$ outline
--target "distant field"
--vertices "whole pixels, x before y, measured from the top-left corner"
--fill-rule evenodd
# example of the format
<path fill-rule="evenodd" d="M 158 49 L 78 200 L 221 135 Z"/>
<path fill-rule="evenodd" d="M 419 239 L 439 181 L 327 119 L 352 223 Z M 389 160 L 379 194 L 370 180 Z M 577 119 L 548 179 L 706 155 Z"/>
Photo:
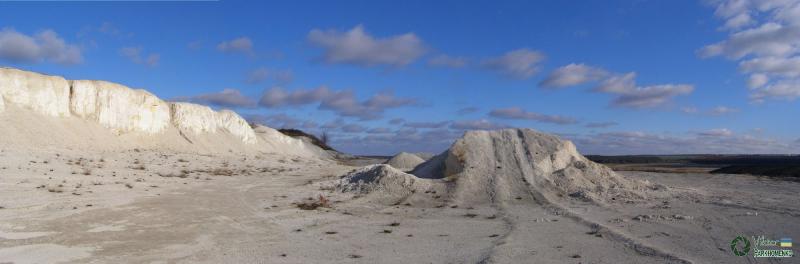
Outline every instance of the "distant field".
<path fill-rule="evenodd" d="M 590 160 L 607 165 L 615 170 L 628 171 L 669 172 L 679 173 L 702 172 L 725 174 L 747 174 L 774 177 L 789 180 L 800 180 L 800 156 L 796 155 L 642 155 L 610 156 L 588 155 Z"/>

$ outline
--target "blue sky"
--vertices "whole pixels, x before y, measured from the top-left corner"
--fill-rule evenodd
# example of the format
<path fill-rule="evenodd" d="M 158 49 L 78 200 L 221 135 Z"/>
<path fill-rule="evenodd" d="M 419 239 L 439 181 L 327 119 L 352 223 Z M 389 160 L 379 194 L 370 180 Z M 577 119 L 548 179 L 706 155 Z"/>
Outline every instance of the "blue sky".
<path fill-rule="evenodd" d="M 800 153 L 800 56 L 800 6 L 796 1 L 774 0 L 709 1 L 405 1 L 401 4 L 385 1 L 331 1 L 107 2 L 0 2 L 0 61 L 2 65 L 79 79 L 102 79 L 149 90 L 163 99 L 202 103 L 217 108 L 232 108 L 252 121 L 276 127 L 298 127 L 315 133 L 330 132 L 334 147 L 358 154 L 389 154 L 399 151 L 441 152 L 466 129 L 526 127 L 558 134 L 573 141 L 584 153 L 605 154 L 734 153 Z"/>

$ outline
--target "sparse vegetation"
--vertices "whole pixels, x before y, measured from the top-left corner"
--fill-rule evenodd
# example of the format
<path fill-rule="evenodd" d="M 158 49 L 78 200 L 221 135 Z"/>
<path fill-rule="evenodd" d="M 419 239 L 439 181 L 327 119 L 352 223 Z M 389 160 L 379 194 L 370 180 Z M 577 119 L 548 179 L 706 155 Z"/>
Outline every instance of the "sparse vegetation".
<path fill-rule="evenodd" d="M 337 151 L 328 145 L 329 136 L 327 132 L 323 132 L 319 138 L 313 135 L 298 129 L 279 129 L 280 132 L 288 136 L 296 138 L 300 137 L 304 137 L 310 139 L 311 143 L 325 150 Z"/>
<path fill-rule="evenodd" d="M 320 194 L 317 199 L 309 198 L 309 201 L 297 204 L 297 207 L 303 210 L 314 210 L 320 207 L 329 208 L 331 207 L 330 204 L 329 200 L 327 198 Z"/>
<path fill-rule="evenodd" d="M 211 171 L 210 174 L 217 176 L 233 176 L 234 172 L 232 170 L 228 169 L 220 168 L 218 168 Z"/>

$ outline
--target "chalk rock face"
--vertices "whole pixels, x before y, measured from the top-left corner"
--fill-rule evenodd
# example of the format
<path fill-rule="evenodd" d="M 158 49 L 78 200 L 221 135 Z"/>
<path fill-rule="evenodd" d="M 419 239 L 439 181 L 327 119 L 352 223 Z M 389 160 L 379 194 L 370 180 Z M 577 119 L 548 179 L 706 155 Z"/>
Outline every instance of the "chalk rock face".
<path fill-rule="evenodd" d="M 64 78 L 55 76 L 51 76 L 8 68 L 0 68 L 0 96 L 2 96 L 7 104 L 12 104 L 21 107 L 30 109 L 40 114 L 58 117 L 65 117 L 70 115 L 69 103 L 70 91 L 69 82 Z"/>
<path fill-rule="evenodd" d="M 251 144 L 256 142 L 255 132 L 247 122 L 247 121 L 240 116 L 234 112 L 229 110 L 221 110 L 218 114 L 219 121 L 221 127 L 231 134 L 238 137 L 242 139 L 243 142 Z"/>
<path fill-rule="evenodd" d="M 152 94 L 144 90 L 134 90 L 122 85 L 103 81 L 83 80 L 74 80 L 72 84 L 72 97 L 70 101 L 70 107 L 74 114 L 83 118 L 97 121 L 102 125 L 119 133 L 135 131 L 153 134 L 162 132 L 167 128 L 170 122 L 170 110 L 168 104 Z"/>
<path fill-rule="evenodd" d="M 413 154 L 405 152 L 401 152 L 388 160 L 383 164 L 388 164 L 395 168 L 403 170 L 410 170 L 417 166 L 425 161 L 421 158 Z"/>
<path fill-rule="evenodd" d="M 573 143 L 554 136 L 529 129 L 508 129 L 495 131 L 470 131 L 454 143 L 449 150 L 416 167 L 411 173 L 421 178 L 446 179 L 454 184 L 450 196 L 454 201 L 479 203 L 484 202 L 502 202 L 522 199 L 547 200 L 568 196 L 597 201 L 613 197 L 627 198 L 640 197 L 647 184 L 630 180 L 618 175 L 605 166 L 594 163 L 578 153 Z"/>
<path fill-rule="evenodd" d="M 260 143 L 266 147 L 268 151 L 273 152 L 305 156 L 309 155 L 313 156 L 326 157 L 330 155 L 327 152 L 309 142 L 288 136 L 272 128 L 264 126 L 257 125 L 254 129 Z"/>
<path fill-rule="evenodd" d="M 210 108 L 209 107 L 195 104 L 174 102 L 175 103 L 169 103 L 172 117 L 172 123 L 179 129 L 197 134 L 204 133 L 216 133 L 219 128 L 217 113 Z"/>
<path fill-rule="evenodd" d="M 170 107 L 172 115 L 172 122 L 174 126 L 181 130 L 197 134 L 208 133 L 227 132 L 239 138 L 245 143 L 252 144 L 256 142 L 256 138 L 255 133 L 246 121 L 237 114 L 228 110 L 224 110 L 217 112 L 206 106 L 188 103 L 170 103 Z"/>

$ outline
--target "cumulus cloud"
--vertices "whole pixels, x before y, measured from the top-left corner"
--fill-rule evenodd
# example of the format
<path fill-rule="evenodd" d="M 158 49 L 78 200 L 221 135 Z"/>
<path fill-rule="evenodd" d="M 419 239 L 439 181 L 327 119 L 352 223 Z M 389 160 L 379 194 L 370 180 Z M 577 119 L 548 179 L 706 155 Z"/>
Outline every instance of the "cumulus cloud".
<path fill-rule="evenodd" d="M 604 69 L 583 64 L 574 64 L 574 63 L 559 68 L 550 73 L 546 78 L 539 83 L 540 87 L 551 88 L 559 88 L 578 85 L 599 80 L 607 76 L 609 73 Z"/>
<path fill-rule="evenodd" d="M 608 71 L 599 67 L 587 66 L 584 64 L 570 64 L 559 68 L 554 71 L 544 80 L 539 84 L 543 87 L 550 88 L 558 88 L 600 81 L 598 85 L 593 88 L 594 91 L 604 93 L 612 94 L 616 96 L 610 105 L 621 107 L 638 108 L 650 108 L 663 105 L 676 96 L 690 94 L 694 89 L 693 85 L 683 84 L 668 84 L 644 86 L 637 86 L 635 72 L 631 72 L 624 74 L 612 74 Z"/>
<path fill-rule="evenodd" d="M 83 59 L 80 48 L 76 45 L 68 44 L 64 39 L 60 38 L 56 32 L 52 30 L 43 30 L 32 36 L 18 32 L 12 28 L 3 28 L 0 32 L 0 59 L 18 63 L 36 63 L 45 61 L 60 64 L 69 65 L 81 63 Z"/>
<path fill-rule="evenodd" d="M 693 85 L 683 84 L 669 84 L 645 86 L 637 86 L 635 81 L 636 73 L 633 72 L 622 75 L 614 76 L 606 79 L 593 89 L 598 92 L 608 93 L 618 95 L 612 102 L 612 105 L 621 107 L 640 108 L 649 108 L 663 105 L 675 96 L 690 94 L 694 89 Z"/>
<path fill-rule="evenodd" d="M 719 106 L 706 110 L 701 110 L 696 107 L 685 107 L 681 108 L 681 111 L 687 114 L 702 114 L 714 116 L 719 116 L 731 114 L 739 112 L 739 109 L 734 108 L 725 106 Z"/>
<path fill-rule="evenodd" d="M 542 62 L 545 58 L 544 54 L 538 51 L 523 48 L 507 52 L 504 55 L 497 57 L 485 59 L 481 64 L 484 68 L 498 72 L 508 77 L 516 79 L 528 79 L 537 73 L 539 69 L 539 63 Z"/>
<path fill-rule="evenodd" d="M 585 127 L 590 128 L 606 128 L 619 125 L 617 122 L 592 122 L 594 123 L 589 123 L 585 125 Z"/>
<path fill-rule="evenodd" d="M 363 25 L 358 25 L 346 32 L 340 32 L 336 30 L 326 30 L 314 29 L 309 32 L 307 38 L 310 43 L 323 49 L 323 53 L 319 59 L 327 63 L 334 63 L 349 64 L 361 66 L 374 66 L 378 65 L 399 66 L 410 64 L 426 52 L 425 46 L 422 40 L 413 33 L 409 33 L 383 38 L 376 38 L 365 32 Z"/>
<path fill-rule="evenodd" d="M 173 98 L 173 101 L 185 101 L 214 106 L 230 108 L 251 108 L 257 105 L 253 99 L 244 95 L 239 91 L 235 89 L 225 89 L 219 92 L 202 94 L 194 96 Z"/>
<path fill-rule="evenodd" d="M 416 104 L 416 99 L 396 97 L 392 92 L 383 92 L 376 94 L 364 101 L 359 101 L 351 90 L 334 91 L 325 86 L 309 90 L 300 89 L 289 92 L 279 87 L 272 88 L 264 92 L 259 102 L 260 105 L 269 108 L 285 106 L 298 106 L 312 104 L 318 104 L 319 109 L 332 111 L 342 116 L 353 117 L 357 117 L 363 120 L 375 119 L 380 118 L 385 110 L 395 108 Z"/>
<path fill-rule="evenodd" d="M 492 122 L 485 119 L 481 119 L 479 120 L 469 120 L 457 121 L 450 124 L 449 128 L 459 130 L 493 130 L 505 128 L 508 128 L 509 126 L 502 124 Z"/>
<path fill-rule="evenodd" d="M 699 136 L 714 137 L 725 137 L 733 135 L 732 131 L 726 128 L 719 128 L 717 129 L 711 129 L 706 131 L 702 131 L 697 133 Z"/>
<path fill-rule="evenodd" d="M 495 109 L 489 112 L 489 116 L 506 119 L 511 119 L 530 120 L 542 122 L 546 123 L 550 123 L 562 125 L 573 124 L 579 122 L 573 118 L 555 115 L 547 115 L 531 112 L 526 111 L 518 107 L 512 107 L 510 108 Z"/>
<path fill-rule="evenodd" d="M 143 64 L 150 67 L 156 67 L 160 61 L 160 54 L 156 53 L 150 53 L 145 56 L 143 54 L 143 49 L 140 45 L 136 47 L 125 47 L 121 48 L 119 52 L 123 56 L 127 58 L 132 62 L 138 64 Z"/>
<path fill-rule="evenodd" d="M 353 117 L 357 117 L 363 120 L 379 119 L 385 110 L 395 108 L 417 104 L 416 99 L 395 97 L 391 92 L 384 92 L 376 94 L 365 101 L 358 101 L 352 91 L 347 90 L 336 92 L 329 97 L 324 99 L 319 106 L 319 109 L 330 110 L 342 116 Z"/>
<path fill-rule="evenodd" d="M 230 40 L 221 42 L 217 46 L 217 50 L 221 52 L 228 53 L 240 53 L 250 55 L 254 54 L 253 48 L 253 44 L 252 40 L 248 37 L 240 37 Z"/>
<path fill-rule="evenodd" d="M 428 65 L 433 66 L 445 67 L 454 68 L 460 68 L 466 66 L 468 62 L 467 58 L 463 57 L 454 57 L 442 54 L 434 57 L 428 60 Z"/>
<path fill-rule="evenodd" d="M 300 89 L 289 92 L 280 87 L 274 87 L 264 92 L 259 102 L 260 105 L 269 108 L 284 106 L 292 106 L 305 105 L 319 102 L 332 96 L 335 92 L 330 89 L 326 86 L 321 86 L 315 89 L 306 90 Z"/>
<path fill-rule="evenodd" d="M 769 99 L 777 99 L 794 100 L 800 97 L 800 66 L 800 2 L 796 1 L 770 0 L 721 0 L 710 2 L 716 7 L 715 16 L 725 21 L 722 28 L 730 32 L 726 39 L 703 47 L 697 53 L 702 57 L 722 56 L 731 60 L 738 61 L 740 71 L 750 75 L 746 85 L 750 88 L 750 97 L 753 102 L 761 103 Z"/>

